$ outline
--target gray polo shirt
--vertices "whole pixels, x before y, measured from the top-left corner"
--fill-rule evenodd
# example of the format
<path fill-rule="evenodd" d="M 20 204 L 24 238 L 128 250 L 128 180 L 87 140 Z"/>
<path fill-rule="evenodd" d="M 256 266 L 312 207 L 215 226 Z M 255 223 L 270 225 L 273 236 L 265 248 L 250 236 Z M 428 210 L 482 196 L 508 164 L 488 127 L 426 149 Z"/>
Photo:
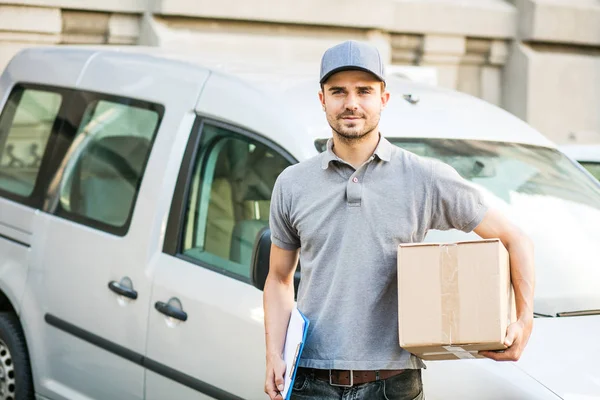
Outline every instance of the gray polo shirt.
<path fill-rule="evenodd" d="M 356 170 L 333 153 L 331 138 L 326 152 L 285 169 L 277 179 L 272 195 L 270 225 L 273 244 L 288 250 L 300 248 L 301 280 L 297 301 L 298 307 L 311 321 L 300 365 L 313 368 L 365 370 L 419 368 L 424 366 L 421 360 L 400 348 L 398 336 L 397 271 L 397 247 L 399 243 L 421 242 L 429 229 L 445 230 L 454 228 L 469 232 L 479 224 L 487 209 L 480 192 L 446 164 L 421 157 L 396 147 L 382 137 L 372 157 Z"/>

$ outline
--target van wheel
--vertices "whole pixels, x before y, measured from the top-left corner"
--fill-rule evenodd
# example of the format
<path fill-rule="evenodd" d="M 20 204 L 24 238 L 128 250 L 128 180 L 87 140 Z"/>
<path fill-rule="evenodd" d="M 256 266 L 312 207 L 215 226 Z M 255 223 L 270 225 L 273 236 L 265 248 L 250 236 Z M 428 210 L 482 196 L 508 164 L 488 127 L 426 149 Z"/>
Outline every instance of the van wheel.
<path fill-rule="evenodd" d="M 0 312 L 0 400 L 25 400 L 34 399 L 34 395 L 29 358 L 24 336 L 18 318 L 13 313 L 5 312 Z"/>

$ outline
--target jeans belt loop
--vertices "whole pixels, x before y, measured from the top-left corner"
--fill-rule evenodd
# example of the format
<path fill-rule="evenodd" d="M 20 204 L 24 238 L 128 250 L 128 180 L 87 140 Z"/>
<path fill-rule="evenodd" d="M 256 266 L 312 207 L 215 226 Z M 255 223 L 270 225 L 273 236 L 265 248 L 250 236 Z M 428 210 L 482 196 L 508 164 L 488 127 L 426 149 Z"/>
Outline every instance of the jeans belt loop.
<path fill-rule="evenodd" d="M 329 383 L 331 386 L 342 387 L 346 387 L 348 388 L 353 387 L 354 384 L 353 379 L 353 370 L 349 370 L 350 376 L 350 381 L 349 385 L 338 384 L 334 384 L 332 381 L 332 371 L 330 368 L 329 373 Z"/>

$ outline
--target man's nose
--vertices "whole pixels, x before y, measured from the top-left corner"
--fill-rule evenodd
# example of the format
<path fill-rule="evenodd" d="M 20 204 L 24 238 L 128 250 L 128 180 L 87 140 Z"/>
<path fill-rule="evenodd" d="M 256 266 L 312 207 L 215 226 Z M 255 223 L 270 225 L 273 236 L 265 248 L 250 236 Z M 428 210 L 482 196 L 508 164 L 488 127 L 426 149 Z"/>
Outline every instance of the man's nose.
<path fill-rule="evenodd" d="M 357 110 L 358 106 L 358 100 L 357 96 L 353 94 L 349 94 L 346 98 L 346 101 L 345 108 L 349 110 Z"/>

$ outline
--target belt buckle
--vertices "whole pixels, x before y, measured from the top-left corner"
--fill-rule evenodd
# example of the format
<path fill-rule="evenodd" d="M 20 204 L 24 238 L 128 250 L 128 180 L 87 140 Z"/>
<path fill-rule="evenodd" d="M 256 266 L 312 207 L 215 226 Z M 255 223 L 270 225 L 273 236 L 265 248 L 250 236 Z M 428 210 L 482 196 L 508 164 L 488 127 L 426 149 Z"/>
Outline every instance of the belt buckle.
<path fill-rule="evenodd" d="M 329 373 L 329 383 L 331 386 L 340 387 L 344 387 L 348 388 L 353 387 L 354 384 L 353 379 L 353 370 L 349 370 L 350 376 L 350 384 L 348 385 L 338 384 L 334 384 L 332 381 L 332 371 L 330 368 Z"/>

